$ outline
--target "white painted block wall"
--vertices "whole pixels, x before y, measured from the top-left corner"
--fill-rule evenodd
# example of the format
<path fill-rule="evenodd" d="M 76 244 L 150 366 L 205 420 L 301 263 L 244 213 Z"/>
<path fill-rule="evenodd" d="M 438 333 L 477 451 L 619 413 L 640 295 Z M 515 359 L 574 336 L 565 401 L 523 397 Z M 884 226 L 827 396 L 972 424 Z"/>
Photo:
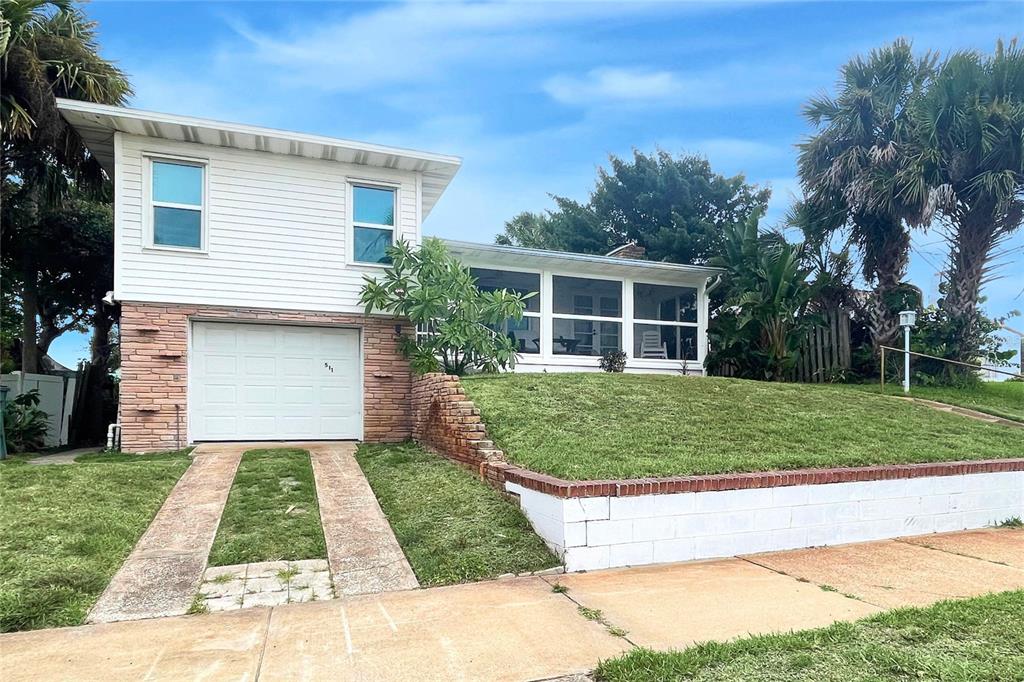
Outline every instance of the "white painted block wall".
<path fill-rule="evenodd" d="M 549 547 L 564 560 L 567 571 L 577 571 L 721 557 L 771 551 L 840 544 L 985 527 L 1024 514 L 1024 471 L 708 492 L 619 497 L 559 498 L 508 482 L 505 489 L 519 496 L 521 508 Z"/>

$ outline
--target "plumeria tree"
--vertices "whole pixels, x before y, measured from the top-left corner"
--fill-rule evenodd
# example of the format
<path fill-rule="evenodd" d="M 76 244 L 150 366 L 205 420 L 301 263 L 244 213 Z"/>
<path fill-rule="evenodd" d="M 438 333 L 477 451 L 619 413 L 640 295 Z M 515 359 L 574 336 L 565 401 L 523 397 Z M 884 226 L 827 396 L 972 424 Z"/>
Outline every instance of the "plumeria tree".
<path fill-rule="evenodd" d="M 402 241 L 387 249 L 391 264 L 380 278 L 366 277 L 360 300 L 369 315 L 378 310 L 408 319 L 416 326 L 417 334 L 401 337 L 402 353 L 410 359 L 413 370 L 419 373 L 442 371 L 448 374 L 461 375 L 471 371 L 496 371 L 514 366 L 516 359 L 515 341 L 499 330 L 506 319 L 521 320 L 525 307 L 525 300 L 536 293 L 523 295 L 509 290 L 480 291 L 468 269 L 459 262 L 439 239 L 426 239 L 419 248 Z"/>

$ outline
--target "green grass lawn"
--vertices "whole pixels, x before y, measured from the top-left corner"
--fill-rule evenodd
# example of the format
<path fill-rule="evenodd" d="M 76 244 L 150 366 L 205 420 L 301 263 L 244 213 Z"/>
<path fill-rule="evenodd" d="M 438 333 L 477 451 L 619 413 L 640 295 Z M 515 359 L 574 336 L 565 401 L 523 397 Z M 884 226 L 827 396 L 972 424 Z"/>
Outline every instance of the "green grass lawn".
<path fill-rule="evenodd" d="M 243 455 L 232 486 L 209 558 L 209 566 L 219 566 L 268 561 L 326 558 L 326 550 L 309 453 L 302 449 L 276 448 L 248 451 Z"/>
<path fill-rule="evenodd" d="M 507 374 L 464 378 L 465 391 L 481 411 L 491 437 L 514 464 L 571 480 L 656 476 L 1011 457 L 1024 457 L 1024 439 L 1018 429 L 985 423 L 845 386 L 772 383 L 709 377 L 589 373 Z"/>
<path fill-rule="evenodd" d="M 895 610 L 853 623 L 839 623 L 826 628 L 785 634 L 749 637 L 726 643 L 705 643 L 677 652 L 655 652 L 645 649 L 635 649 L 622 657 L 603 662 L 594 675 L 603 682 L 663 682 L 681 680 L 812 682 L 823 680 L 862 681 L 957 680 L 1024 680 L 1024 590 L 959 601 L 945 601 L 930 607 Z"/>
<path fill-rule="evenodd" d="M 921 386 L 912 386 L 910 396 L 946 403 L 979 411 L 1015 421 L 1024 422 L 1024 382 L 1015 381 L 1008 382 L 983 382 L 971 387 Z M 903 395 L 901 385 L 886 384 L 886 393 L 892 395 Z M 857 387 L 869 391 L 880 392 L 880 384 L 866 384 Z"/>
<path fill-rule="evenodd" d="M 415 444 L 363 445 L 358 448 L 357 458 L 421 585 L 430 586 L 479 580 L 507 573 L 527 572 L 555 566 L 558 562 L 535 533 L 519 509 L 495 490 L 455 464 L 425 451 Z"/>
<path fill-rule="evenodd" d="M 90 456 L 75 464 L 34 466 L 18 460 L 0 464 L 0 632 L 81 624 L 87 612 L 131 550 L 190 461 L 184 451 L 164 455 Z"/>

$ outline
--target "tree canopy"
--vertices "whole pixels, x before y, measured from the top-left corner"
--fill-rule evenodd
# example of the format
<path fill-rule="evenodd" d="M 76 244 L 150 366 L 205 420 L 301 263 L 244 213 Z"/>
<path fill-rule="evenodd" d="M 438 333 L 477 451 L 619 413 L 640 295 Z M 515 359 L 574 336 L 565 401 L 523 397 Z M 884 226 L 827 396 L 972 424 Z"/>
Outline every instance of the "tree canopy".
<path fill-rule="evenodd" d="M 745 223 L 750 216 L 766 209 L 770 191 L 747 183 L 742 175 L 728 177 L 715 173 L 705 158 L 689 155 L 676 157 L 662 150 L 650 155 L 635 150 L 631 160 L 610 157 L 610 170 L 600 169 L 596 185 L 587 202 L 582 203 L 563 197 L 553 197 L 557 208 L 544 213 L 521 213 L 508 222 L 496 243 L 586 253 L 605 253 L 617 246 L 633 242 L 646 249 L 648 257 L 654 260 L 683 263 L 704 263 L 721 252 L 724 231 L 730 226 Z"/>

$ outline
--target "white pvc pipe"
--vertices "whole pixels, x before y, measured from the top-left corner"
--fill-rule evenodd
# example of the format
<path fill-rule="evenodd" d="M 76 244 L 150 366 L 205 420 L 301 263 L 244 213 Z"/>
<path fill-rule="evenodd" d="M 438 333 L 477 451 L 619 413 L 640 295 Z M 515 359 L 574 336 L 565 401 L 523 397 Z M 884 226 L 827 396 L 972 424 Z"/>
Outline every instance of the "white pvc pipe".
<path fill-rule="evenodd" d="M 905 394 L 909 393 L 910 389 L 910 334 L 911 330 L 910 326 L 904 326 L 904 344 L 905 348 L 904 361 L 904 366 L 903 389 Z"/>
<path fill-rule="evenodd" d="M 118 423 L 113 423 L 108 426 L 106 448 L 108 451 L 114 449 L 115 442 L 115 432 L 118 436 L 120 435 L 121 425 Z"/>

